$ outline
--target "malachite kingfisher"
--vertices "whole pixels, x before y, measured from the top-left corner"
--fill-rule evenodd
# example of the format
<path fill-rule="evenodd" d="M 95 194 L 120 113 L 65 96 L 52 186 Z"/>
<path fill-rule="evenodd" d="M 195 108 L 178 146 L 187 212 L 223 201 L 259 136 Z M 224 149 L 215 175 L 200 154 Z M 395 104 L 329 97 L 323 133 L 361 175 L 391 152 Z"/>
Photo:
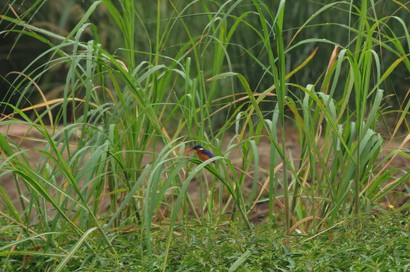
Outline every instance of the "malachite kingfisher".
<path fill-rule="evenodd" d="M 199 158 L 200 159 L 203 161 L 205 161 L 215 156 L 214 155 L 211 151 L 205 149 L 200 145 L 196 145 L 192 147 L 185 150 L 185 152 L 194 151 L 196 151 Z"/>

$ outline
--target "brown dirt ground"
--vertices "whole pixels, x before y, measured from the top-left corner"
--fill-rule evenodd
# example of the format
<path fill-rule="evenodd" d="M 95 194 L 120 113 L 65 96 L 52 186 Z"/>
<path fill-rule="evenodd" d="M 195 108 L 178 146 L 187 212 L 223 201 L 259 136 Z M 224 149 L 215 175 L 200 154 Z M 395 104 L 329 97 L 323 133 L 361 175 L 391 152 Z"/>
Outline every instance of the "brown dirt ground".
<path fill-rule="evenodd" d="M 19 146 L 21 149 L 26 150 L 25 153 L 33 168 L 39 161 L 41 155 L 37 150 L 42 148 L 44 144 L 41 139 L 41 134 L 32 129 L 27 125 L 18 124 L 20 125 L 4 126 L 0 127 L 0 133 L 6 136 L 9 141 Z M 18 193 L 15 179 L 11 173 L 4 173 L 4 169 L 0 169 L 0 184 L 5 190 L 7 194 L 17 208 L 21 209 L 21 200 Z M 260 183 L 262 184 L 267 174 L 269 170 L 270 144 L 267 140 L 262 139 L 258 145 L 260 174 Z M 285 145 L 288 153 L 294 158 L 300 157 L 300 150 L 297 138 L 298 136 L 297 130 L 294 127 L 288 126 L 285 131 L 286 139 Z M 410 164 L 408 159 L 403 156 L 396 156 L 389 167 L 396 167 L 406 171 L 410 171 Z M 384 157 L 388 152 L 401 147 L 410 150 L 410 140 L 404 146 L 399 142 L 386 142 L 382 154 Z M 267 212 L 267 205 L 260 204 L 251 212 L 252 221 L 256 221 L 265 216 Z M 195 181 L 190 185 L 189 192 L 195 204 L 198 204 L 200 195 L 199 190 L 200 185 Z M 232 152 L 229 157 L 234 164 L 239 166 L 241 162 L 239 154 Z M 408 194 L 404 199 L 400 199 L 393 203 L 388 204 L 401 205 L 409 200 Z M 5 208 L 1 200 L 0 203 L 0 209 L 3 210 Z M 0 156 L 0 163 L 4 161 L 4 154 Z M 18 184 L 23 187 L 23 181 L 17 180 Z M 225 145 L 226 145 L 229 139 L 225 139 Z M 410 180 L 406 183 L 410 186 Z M 243 190 L 249 190 L 249 187 Z M 251 181 L 247 181 L 249 185 Z"/>

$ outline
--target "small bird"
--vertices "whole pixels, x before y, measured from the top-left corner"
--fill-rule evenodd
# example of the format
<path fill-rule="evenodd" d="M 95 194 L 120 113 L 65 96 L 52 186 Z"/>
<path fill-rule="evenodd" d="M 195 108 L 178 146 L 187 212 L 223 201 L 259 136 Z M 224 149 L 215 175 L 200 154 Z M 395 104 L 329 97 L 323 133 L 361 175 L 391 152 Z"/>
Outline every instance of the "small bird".
<path fill-rule="evenodd" d="M 192 147 L 185 150 L 185 152 L 194 151 L 196 151 L 199 158 L 200 159 L 203 161 L 205 161 L 215 156 L 214 155 L 211 151 L 205 149 L 200 145 L 196 145 Z"/>

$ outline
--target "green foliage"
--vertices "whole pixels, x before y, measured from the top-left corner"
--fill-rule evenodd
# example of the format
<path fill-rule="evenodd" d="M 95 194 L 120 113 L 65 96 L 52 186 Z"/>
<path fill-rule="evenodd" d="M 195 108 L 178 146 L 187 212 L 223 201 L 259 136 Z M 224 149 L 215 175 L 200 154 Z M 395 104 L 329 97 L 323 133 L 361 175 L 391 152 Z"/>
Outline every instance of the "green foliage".
<path fill-rule="evenodd" d="M 353 218 L 343 220 L 338 225 L 315 237 L 285 236 L 280 229 L 274 228 L 269 224 L 257 226 L 254 233 L 235 224 L 223 226 L 196 224 L 187 224 L 176 226 L 175 230 L 178 234 L 171 242 L 167 269 L 174 271 L 208 271 L 212 270 L 225 271 L 296 271 L 375 270 L 395 270 L 400 271 L 408 269 L 409 259 L 408 236 L 408 217 L 402 217 L 392 211 L 376 216 L 364 216 L 358 226 Z M 0 261 L 1 266 L 7 271 L 13 271 L 23 259 L 20 255 L 29 255 L 33 257 L 26 259 L 24 268 L 28 270 L 43 270 L 54 267 L 59 259 L 66 260 L 71 257 L 64 270 L 106 271 L 110 269 L 117 270 L 161 271 L 164 254 L 166 230 L 157 227 L 153 232 L 152 239 L 155 246 L 151 255 L 138 253 L 144 251 L 138 233 L 131 231 L 122 232 L 112 237 L 113 245 L 116 249 L 116 254 L 111 254 L 105 250 L 94 251 L 86 247 L 77 247 L 82 242 L 75 235 L 62 235 L 57 237 L 57 242 L 66 246 L 71 251 L 63 253 L 56 248 L 44 249 L 41 253 L 34 250 L 26 243 L 19 243 L 19 250 L 11 252 L 3 246 Z M 4 240 L 13 239 L 20 230 L 5 220 L 2 230 Z M 31 240 L 37 239 L 38 248 L 44 245 L 43 237 L 53 233 L 45 233 L 39 237 L 32 235 Z M 91 238 L 95 239 L 90 229 Z M 58 253 L 50 253 L 51 250 Z M 59 262 L 60 266 L 65 262 Z"/>
<path fill-rule="evenodd" d="M 33 23 L 30 18 L 41 17 L 46 1 L 24 1 L 30 8 L 20 13 L 14 0 L 0 17 L 1 23 L 9 26 L 0 35 L 17 34 L 16 45 L 24 35 L 47 45 L 46 49 L 19 73 L 8 91 L 18 97 L 17 102 L 6 100 L 1 104 L 12 109 L 12 114 L 4 114 L 0 124 L 5 128 L 26 124 L 42 144 L 30 151 L 11 141 L 6 128 L 0 138 L 2 176 L 11 177 L 19 195 L 18 204 L 9 198 L 5 188 L 0 187 L 1 203 L 5 207 L 0 218 L 5 221 L 2 255 L 14 262 L 1 262 L 5 271 L 16 268 L 61 270 L 108 268 L 134 270 L 181 270 L 192 266 L 195 259 L 202 270 L 236 270 L 259 267 L 274 269 L 343 270 L 369 267 L 382 270 L 387 264 L 398 267 L 406 260 L 400 252 L 397 261 L 380 260 L 383 253 L 392 254 L 392 247 L 379 248 L 376 254 L 357 241 L 362 258 L 348 267 L 343 263 L 328 263 L 339 254 L 344 262 L 356 252 L 339 237 L 340 252 L 323 254 L 314 243 L 316 236 L 328 232 L 352 216 L 359 222 L 362 215 L 371 212 L 393 196 L 408 197 L 409 171 L 390 166 L 395 157 L 409 158 L 408 137 L 380 161 L 384 140 L 377 130 L 378 121 L 385 113 L 381 108 L 388 103 L 385 89 L 399 68 L 410 72 L 410 64 L 405 44 L 410 44 L 410 37 L 404 21 L 393 12 L 379 16 L 380 3 L 372 1 L 340 1 L 324 4 L 293 28 L 287 22 L 296 16 L 286 1 L 191 1 L 157 1 L 156 5 L 142 1 L 123 0 L 115 2 L 102 0 L 78 4 L 68 1 L 66 7 L 50 1 L 52 28 Z M 216 156 L 204 162 L 185 156 L 183 150 L 195 142 L 212 149 Z M 250 217 L 257 207 L 264 204 L 268 207 L 267 234 L 254 227 Z M 408 130 L 408 114 L 410 103 L 403 99 L 391 139 L 402 126 Z M 300 154 L 291 154 L 287 148 L 288 126 L 295 127 Z M 294 238 L 279 233 L 280 226 L 288 233 L 312 234 L 296 249 L 297 242 L 284 245 L 286 240 Z M 267 143 L 269 163 L 263 165 L 261 145 Z M 334 14 L 335 10 L 349 20 L 337 17 L 329 23 L 321 18 Z M 387 1 L 399 11 L 409 15 L 406 7 L 393 1 Z M 318 42 L 333 50 L 332 56 L 321 49 L 313 49 Z M 322 257 L 308 261 L 298 250 Z M 342 42 L 333 36 L 336 28 L 346 40 Z M 77 20 L 69 17 L 75 8 L 81 13 Z M 317 31 L 328 26 L 331 30 L 322 37 Z M 35 92 L 42 99 L 27 104 Z M 52 81 L 58 72 L 62 80 Z M 213 251 L 216 245 L 225 252 Z M 403 189 L 401 195 L 394 192 L 398 188 Z M 294 260 L 304 260 L 304 267 Z"/>

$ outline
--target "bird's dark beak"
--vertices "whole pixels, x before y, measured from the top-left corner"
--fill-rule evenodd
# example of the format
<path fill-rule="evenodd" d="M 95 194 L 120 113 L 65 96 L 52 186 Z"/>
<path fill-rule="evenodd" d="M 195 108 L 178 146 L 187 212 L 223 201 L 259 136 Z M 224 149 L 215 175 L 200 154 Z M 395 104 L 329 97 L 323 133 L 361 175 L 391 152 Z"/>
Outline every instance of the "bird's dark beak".
<path fill-rule="evenodd" d="M 188 152 L 193 151 L 195 150 L 194 149 L 192 147 L 187 149 L 183 152 Z"/>

